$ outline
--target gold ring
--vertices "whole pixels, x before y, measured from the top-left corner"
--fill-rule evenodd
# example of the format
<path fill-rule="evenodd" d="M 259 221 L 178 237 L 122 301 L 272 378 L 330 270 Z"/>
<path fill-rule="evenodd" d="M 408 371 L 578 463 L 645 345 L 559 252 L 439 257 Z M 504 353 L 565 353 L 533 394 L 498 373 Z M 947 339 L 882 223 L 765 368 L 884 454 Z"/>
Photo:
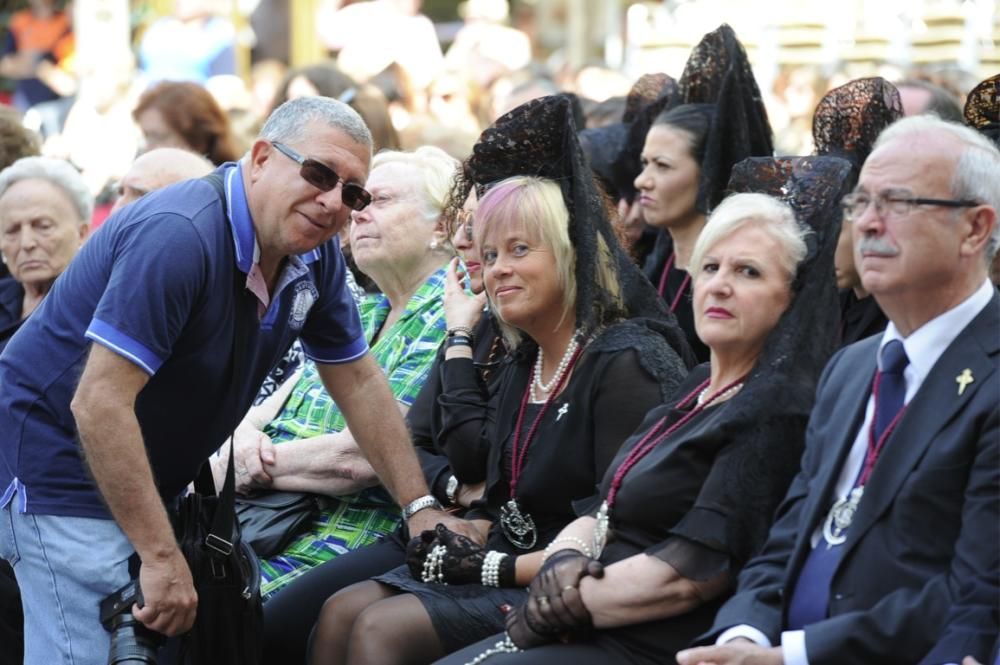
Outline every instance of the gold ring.
<path fill-rule="evenodd" d="M 546 603 L 547 605 L 548 601 L 548 597 L 546 596 L 541 596 L 537 597 L 536 602 L 539 604 Z"/>

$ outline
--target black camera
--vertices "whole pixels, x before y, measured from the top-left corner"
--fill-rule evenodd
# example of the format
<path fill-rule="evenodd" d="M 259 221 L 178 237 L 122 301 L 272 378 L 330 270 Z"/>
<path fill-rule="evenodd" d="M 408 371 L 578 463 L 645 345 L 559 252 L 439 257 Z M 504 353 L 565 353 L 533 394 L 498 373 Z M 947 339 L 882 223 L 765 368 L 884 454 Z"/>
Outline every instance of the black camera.
<path fill-rule="evenodd" d="M 100 620 L 105 629 L 111 633 L 111 644 L 109 652 L 108 665 L 146 663 L 155 665 L 157 661 L 157 652 L 162 642 L 163 636 L 149 629 L 133 617 L 131 610 L 133 604 L 143 605 L 143 598 L 138 579 L 134 579 L 101 601 L 100 608 Z"/>

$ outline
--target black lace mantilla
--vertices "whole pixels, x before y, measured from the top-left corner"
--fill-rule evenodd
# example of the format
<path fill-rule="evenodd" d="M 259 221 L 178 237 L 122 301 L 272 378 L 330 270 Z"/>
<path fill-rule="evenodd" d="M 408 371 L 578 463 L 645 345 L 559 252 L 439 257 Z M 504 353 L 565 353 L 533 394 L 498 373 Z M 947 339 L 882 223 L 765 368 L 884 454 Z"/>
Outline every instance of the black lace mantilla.
<path fill-rule="evenodd" d="M 892 84 L 880 77 L 853 80 L 828 92 L 821 100 L 814 113 L 813 126 L 813 137 L 816 154 L 842 157 L 851 163 L 856 177 L 871 151 L 878 136 L 886 127 L 903 115 L 902 105 L 898 91 Z"/>
<path fill-rule="evenodd" d="M 763 545 L 775 510 L 797 469 L 804 446 L 805 430 L 820 373 L 835 348 L 838 312 L 837 295 L 832 262 L 839 235 L 841 198 L 847 191 L 852 165 L 839 157 L 818 157 L 750 158 L 735 166 L 729 185 L 732 192 L 761 192 L 782 199 L 792 207 L 799 222 L 811 230 L 808 255 L 799 265 L 793 286 L 793 300 L 766 341 L 764 349 L 743 389 L 726 405 L 727 418 L 724 426 L 735 440 L 745 441 L 741 453 L 727 460 L 729 504 L 739 507 L 737 516 L 728 520 L 729 540 L 733 547 L 733 564 L 737 570 Z"/>
<path fill-rule="evenodd" d="M 484 188 L 500 180 L 517 175 L 544 177 L 559 182 L 569 214 L 569 237 L 575 248 L 577 292 L 576 317 L 578 326 L 586 336 L 599 328 L 624 318 L 639 316 L 663 320 L 670 345 L 689 366 L 693 363 L 693 356 L 673 315 L 668 312 L 652 286 L 620 246 L 611 225 L 605 199 L 590 169 L 577 135 L 579 109 L 577 100 L 571 95 L 559 94 L 530 101 L 504 115 L 482 133 L 453 188 L 448 208 L 454 209 L 463 203 L 472 187 Z M 613 270 L 617 273 L 624 303 L 624 309 L 617 305 L 617 299 L 599 287 L 594 277 L 600 256 L 597 244 L 600 235 L 610 249 Z"/>
<path fill-rule="evenodd" d="M 715 104 L 715 112 L 701 161 L 701 177 L 697 202 L 698 209 L 706 214 L 723 199 L 730 170 L 734 164 L 750 156 L 769 156 L 773 154 L 772 134 L 762 97 L 744 49 L 731 27 L 723 23 L 718 29 L 705 35 L 690 55 L 679 83 L 682 104 Z"/>
<path fill-rule="evenodd" d="M 967 124 L 984 134 L 1000 148 L 1000 73 L 981 82 L 969 93 L 964 110 L 964 116 Z"/>

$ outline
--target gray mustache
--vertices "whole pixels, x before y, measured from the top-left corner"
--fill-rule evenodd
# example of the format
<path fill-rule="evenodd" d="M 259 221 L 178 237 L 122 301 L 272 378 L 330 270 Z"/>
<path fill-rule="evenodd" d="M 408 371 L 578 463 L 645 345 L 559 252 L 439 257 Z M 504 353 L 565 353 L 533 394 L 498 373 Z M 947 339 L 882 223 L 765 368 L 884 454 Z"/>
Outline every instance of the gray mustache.
<path fill-rule="evenodd" d="M 866 236 L 857 241 L 857 251 L 862 254 L 875 254 L 887 257 L 893 257 L 899 254 L 899 249 L 892 245 L 882 237 L 874 236 Z"/>

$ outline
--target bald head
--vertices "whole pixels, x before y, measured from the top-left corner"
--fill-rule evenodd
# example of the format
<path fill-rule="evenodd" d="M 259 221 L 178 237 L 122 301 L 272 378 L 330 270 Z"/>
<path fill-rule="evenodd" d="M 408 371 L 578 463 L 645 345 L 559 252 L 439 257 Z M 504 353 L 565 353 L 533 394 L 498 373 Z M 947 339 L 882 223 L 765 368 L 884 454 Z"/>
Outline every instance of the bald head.
<path fill-rule="evenodd" d="M 119 196 L 111 212 L 115 212 L 123 206 L 136 200 L 148 193 L 180 181 L 205 176 L 214 170 L 213 164 L 205 158 L 189 151 L 175 148 L 159 148 L 140 155 L 133 163 L 129 170 L 119 183 L 118 192 Z"/>

